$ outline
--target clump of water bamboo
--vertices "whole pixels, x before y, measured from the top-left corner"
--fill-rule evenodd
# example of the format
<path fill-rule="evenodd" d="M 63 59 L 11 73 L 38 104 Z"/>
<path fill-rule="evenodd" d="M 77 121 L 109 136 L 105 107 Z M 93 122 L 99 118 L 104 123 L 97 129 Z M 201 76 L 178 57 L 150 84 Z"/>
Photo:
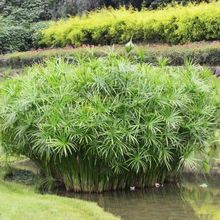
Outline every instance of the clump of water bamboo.
<path fill-rule="evenodd" d="M 185 67 L 167 67 L 163 65 L 155 67 L 145 64 L 134 63 L 125 58 L 112 53 L 104 58 L 83 58 L 78 57 L 74 64 L 67 63 L 61 59 L 48 60 L 44 65 L 36 65 L 28 69 L 25 74 L 6 80 L 0 84 L 0 135 L 1 145 L 8 154 L 17 154 L 25 155 L 36 163 L 44 174 L 64 183 L 67 190 L 72 190 L 78 192 L 98 192 L 129 188 L 130 186 L 143 187 L 152 186 L 156 183 L 161 183 L 170 178 L 177 177 L 184 165 L 195 166 L 198 160 L 197 155 L 206 155 L 206 150 L 216 128 L 219 111 L 219 97 L 211 73 L 207 70 L 186 63 Z"/>

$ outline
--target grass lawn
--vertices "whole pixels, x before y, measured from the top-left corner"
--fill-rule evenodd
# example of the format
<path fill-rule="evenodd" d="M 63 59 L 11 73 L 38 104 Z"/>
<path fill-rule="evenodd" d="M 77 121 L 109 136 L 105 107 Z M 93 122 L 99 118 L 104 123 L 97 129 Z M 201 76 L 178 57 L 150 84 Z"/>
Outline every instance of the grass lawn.
<path fill-rule="evenodd" d="M 89 202 L 81 201 L 76 199 L 72 199 L 60 197 L 52 195 L 42 195 L 35 193 L 32 187 L 22 185 L 13 183 L 4 182 L 1 177 L 0 184 L 0 220 L 120 220 L 112 215 L 103 211 L 97 204 Z M 0 173 L 0 177 L 2 176 Z"/>

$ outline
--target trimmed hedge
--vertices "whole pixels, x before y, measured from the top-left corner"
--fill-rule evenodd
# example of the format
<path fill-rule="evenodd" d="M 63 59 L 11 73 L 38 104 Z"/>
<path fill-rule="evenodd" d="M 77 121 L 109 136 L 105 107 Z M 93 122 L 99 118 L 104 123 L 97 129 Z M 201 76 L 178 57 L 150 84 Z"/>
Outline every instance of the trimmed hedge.
<path fill-rule="evenodd" d="M 199 5 L 189 5 L 186 7 L 181 6 L 171 7 L 164 9 L 152 11 L 147 10 L 137 11 L 124 9 L 114 10 L 105 9 L 95 12 L 90 13 L 81 17 L 77 16 L 66 20 L 61 20 L 57 22 L 52 22 L 48 28 L 43 30 L 41 43 L 48 46 L 61 47 L 68 45 L 78 46 L 83 44 L 102 45 L 117 43 L 125 43 L 132 37 L 134 42 L 165 42 L 174 44 L 206 40 L 215 40 L 220 39 L 220 1 L 207 4 L 203 3 Z"/>
<path fill-rule="evenodd" d="M 141 62 L 146 62 L 156 64 L 159 57 L 167 57 L 169 60 L 169 65 L 183 65 L 185 60 L 188 59 L 192 60 L 193 62 L 201 65 L 214 66 L 220 66 L 220 42 L 216 41 L 211 43 L 205 42 L 195 43 L 183 45 L 176 46 L 160 45 L 137 45 L 132 53 L 129 54 L 130 59 L 137 60 Z M 79 55 L 90 56 L 91 54 L 98 57 L 102 56 L 106 56 L 106 52 L 110 50 L 110 48 L 106 46 L 101 47 L 92 47 L 94 48 L 87 47 L 71 48 L 40 50 L 36 51 L 20 52 L 8 54 L 0 56 L 0 66 L 18 68 L 40 62 L 48 58 L 58 56 L 65 57 L 71 59 L 75 56 Z M 117 45 L 113 47 L 116 52 L 123 55 L 125 52 L 124 46 Z"/>

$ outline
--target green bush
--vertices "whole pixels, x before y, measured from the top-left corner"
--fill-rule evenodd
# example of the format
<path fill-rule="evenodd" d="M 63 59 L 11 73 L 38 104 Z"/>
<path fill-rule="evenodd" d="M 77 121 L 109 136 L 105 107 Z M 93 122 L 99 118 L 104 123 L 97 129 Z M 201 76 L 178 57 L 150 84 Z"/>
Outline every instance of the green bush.
<path fill-rule="evenodd" d="M 215 79 L 208 70 L 193 66 L 188 63 L 183 67 L 166 67 L 164 60 L 160 60 L 160 67 L 154 67 L 150 65 L 131 62 L 127 59 L 111 53 L 107 58 L 75 58 L 74 65 L 67 63 L 60 59 L 49 61 L 42 65 L 36 65 L 27 69 L 27 73 L 5 81 L 0 84 L 0 137 L 1 145 L 6 153 L 24 155 L 36 162 L 46 176 L 50 176 L 64 183 L 67 190 L 82 191 L 87 192 L 123 189 L 133 185 L 137 187 L 151 186 L 158 182 L 162 183 L 166 180 L 177 177 L 184 166 L 194 166 L 197 161 L 194 156 L 206 156 L 207 148 L 214 135 L 214 130 L 218 124 L 217 120 L 219 116 L 219 95 L 215 86 Z"/>
<path fill-rule="evenodd" d="M 101 0 L 64 0 L 18 0 L 14 1 L 10 0 L 1 0 L 0 5 L 0 14 L 6 17 L 11 16 L 15 21 L 26 22 L 33 22 L 44 21 L 52 19 L 56 19 L 62 17 L 66 17 L 70 15 L 75 15 L 84 11 L 91 10 L 100 6 L 101 6 Z"/>
<path fill-rule="evenodd" d="M 3 0 L 2 4 L 0 7 L 0 13 L 5 17 L 11 17 L 14 21 L 23 22 L 36 22 L 44 20 L 48 20 L 52 18 L 52 13 L 50 10 L 50 1 L 48 0 L 45 1 L 41 0 L 18 0 L 14 1 L 10 0 Z"/>
<path fill-rule="evenodd" d="M 18 51 L 26 51 L 32 49 L 30 48 L 38 47 L 38 43 L 41 36 L 40 30 L 44 29 L 48 26 L 48 22 L 43 22 L 33 23 L 14 21 L 11 17 L 5 18 L 1 16 L 0 17 L 0 54 L 3 53 Z"/>
<path fill-rule="evenodd" d="M 38 36 L 41 34 L 37 31 L 47 26 L 41 24 L 44 23 L 39 21 L 51 19 L 52 17 L 49 8 L 49 1 L 35 0 L 18 0 L 14 1 L 8 0 L 3 0 L 0 4 L 0 53 L 4 53 L 18 51 L 25 51 L 37 46 L 38 46 Z M 40 24 L 36 24 L 37 21 Z"/>
<path fill-rule="evenodd" d="M 29 34 L 29 31 L 25 25 L 22 25 L 18 26 L 9 26 L 5 27 L 0 30 L 0 52 L 5 53 L 5 52 L 16 51 L 22 51 L 26 50 L 30 48 L 31 40 L 31 38 Z"/>
<path fill-rule="evenodd" d="M 132 37 L 134 42 L 165 42 L 173 44 L 206 40 L 215 40 L 220 39 L 220 1 L 208 4 L 192 5 L 185 7 L 178 6 L 174 7 L 169 7 L 165 9 L 152 11 L 146 10 L 139 11 L 121 9 L 117 10 L 104 10 L 93 12 L 88 15 L 81 17 L 74 17 L 67 20 L 61 20 L 50 25 L 48 29 L 43 30 L 42 43 L 51 46 L 59 46 L 72 45 L 76 46 L 84 44 L 102 44 L 125 43 Z"/>
<path fill-rule="evenodd" d="M 31 40 L 31 47 L 34 48 L 38 48 L 40 46 L 39 44 L 40 40 L 42 37 L 41 30 L 46 29 L 48 27 L 49 23 L 49 22 L 44 21 L 40 21 L 42 22 L 32 23 L 30 28 Z M 43 45 L 41 43 L 41 46 L 45 46 Z"/>

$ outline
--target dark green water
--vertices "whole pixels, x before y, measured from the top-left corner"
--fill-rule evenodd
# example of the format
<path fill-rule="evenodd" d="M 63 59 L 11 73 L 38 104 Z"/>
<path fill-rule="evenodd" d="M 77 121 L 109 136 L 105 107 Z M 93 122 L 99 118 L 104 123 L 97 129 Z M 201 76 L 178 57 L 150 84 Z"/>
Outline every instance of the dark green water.
<path fill-rule="evenodd" d="M 198 178 L 197 180 L 189 178 L 183 180 L 181 186 L 177 186 L 169 184 L 163 187 L 132 191 L 115 192 L 99 194 L 68 194 L 67 196 L 96 202 L 107 211 L 119 216 L 124 220 L 220 220 L 220 177 L 214 177 L 210 178 Z M 199 185 L 206 183 L 208 186 L 204 188 Z"/>

